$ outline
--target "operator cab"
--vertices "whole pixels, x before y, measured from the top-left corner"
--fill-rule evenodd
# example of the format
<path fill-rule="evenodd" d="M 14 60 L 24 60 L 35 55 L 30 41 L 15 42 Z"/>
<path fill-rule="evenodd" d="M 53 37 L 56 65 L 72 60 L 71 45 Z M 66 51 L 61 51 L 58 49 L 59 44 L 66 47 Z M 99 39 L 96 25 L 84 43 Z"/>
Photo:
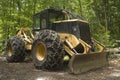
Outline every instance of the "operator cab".
<path fill-rule="evenodd" d="M 51 29 L 52 27 L 52 23 L 56 22 L 54 21 L 59 21 L 71 19 L 76 19 L 77 17 L 73 14 L 70 12 L 60 9 L 56 9 L 50 8 L 51 9 L 47 9 L 43 11 L 41 11 L 41 12 L 34 15 L 34 23 L 33 27 L 34 25 L 33 30 L 47 29 Z"/>
<path fill-rule="evenodd" d="M 60 33 L 67 33 L 75 35 L 76 37 L 81 39 L 85 41 L 86 42 L 91 45 L 92 43 L 91 39 L 90 30 L 88 22 L 87 22 L 78 16 L 73 14 L 72 12 L 71 14 L 71 12 L 60 9 L 53 9 L 49 8 L 51 9 L 47 9 L 43 11 L 41 11 L 41 12 L 34 15 L 34 25 L 33 29 L 34 31 L 38 31 L 42 29 L 48 29 L 53 30 Z"/>

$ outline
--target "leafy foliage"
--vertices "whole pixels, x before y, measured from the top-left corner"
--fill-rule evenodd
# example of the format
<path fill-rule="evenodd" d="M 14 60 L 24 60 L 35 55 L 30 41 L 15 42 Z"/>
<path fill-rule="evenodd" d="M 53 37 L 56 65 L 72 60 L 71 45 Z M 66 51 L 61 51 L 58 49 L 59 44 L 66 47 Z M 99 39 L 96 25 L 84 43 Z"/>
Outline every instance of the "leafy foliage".
<path fill-rule="evenodd" d="M 27 27 L 32 28 L 32 19 L 34 18 L 31 16 L 38 12 L 44 9 L 52 7 L 53 8 L 59 8 L 66 9 L 79 15 L 83 17 L 84 15 L 84 19 L 86 19 L 90 24 L 91 30 L 93 37 L 97 39 L 101 42 L 102 42 L 106 45 L 112 45 L 112 41 L 113 41 L 116 39 L 120 39 L 120 35 L 119 37 L 120 31 L 120 26 L 119 28 L 120 22 L 120 5 L 119 7 L 120 0 L 112 1 L 114 0 L 0 0 L 0 39 L 5 41 L 10 37 L 16 34 L 16 31 L 22 27 Z"/>

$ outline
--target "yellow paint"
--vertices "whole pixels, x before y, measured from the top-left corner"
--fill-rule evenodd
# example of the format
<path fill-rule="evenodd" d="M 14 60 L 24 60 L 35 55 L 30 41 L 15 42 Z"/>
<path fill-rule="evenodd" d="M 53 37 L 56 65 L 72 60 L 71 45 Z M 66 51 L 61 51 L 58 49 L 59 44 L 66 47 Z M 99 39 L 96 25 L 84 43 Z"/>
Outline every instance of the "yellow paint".
<path fill-rule="evenodd" d="M 34 37 L 32 33 L 31 33 L 29 28 L 22 28 L 18 31 L 17 36 L 18 36 L 22 38 L 22 39 L 25 43 L 26 50 L 31 50 L 32 44 Z M 29 33 L 30 33 L 30 36 L 26 34 Z"/>
<path fill-rule="evenodd" d="M 58 33 L 58 34 L 62 40 L 63 42 L 67 40 L 68 42 L 69 40 L 69 42 L 73 47 L 73 48 L 77 46 L 79 43 L 79 39 L 78 41 L 77 37 L 72 34 L 62 33 Z"/>
<path fill-rule="evenodd" d="M 58 33 L 58 34 L 61 38 L 63 42 L 66 42 L 68 46 L 64 45 L 65 46 L 65 50 L 71 57 L 73 54 L 77 54 L 71 50 L 74 49 L 77 45 L 81 44 L 83 46 L 84 50 L 83 54 L 86 54 L 90 52 L 90 50 L 91 46 L 87 44 L 87 43 L 82 40 L 77 38 L 77 37 L 72 34 L 62 33 Z"/>
<path fill-rule="evenodd" d="M 92 41 L 98 46 L 99 50 L 98 52 L 103 52 L 105 48 L 105 46 L 98 41 L 92 38 Z"/>
<path fill-rule="evenodd" d="M 46 55 L 46 48 L 44 44 L 44 43 L 41 42 L 39 43 L 35 46 L 35 52 L 36 58 L 40 61 L 44 60 Z"/>
<path fill-rule="evenodd" d="M 64 45 L 66 53 L 67 52 L 70 56 L 74 56 L 72 55 L 75 54 L 71 49 Z"/>
<path fill-rule="evenodd" d="M 26 50 L 31 50 L 32 46 L 32 44 L 28 43 L 25 45 Z"/>
<path fill-rule="evenodd" d="M 12 46 L 10 45 L 8 49 L 8 55 L 10 58 L 13 54 Z"/>
<path fill-rule="evenodd" d="M 81 22 L 88 23 L 87 21 L 79 19 L 68 19 L 68 20 L 56 21 L 52 22 L 55 23 L 67 22 L 72 22 L 77 21 Z"/>

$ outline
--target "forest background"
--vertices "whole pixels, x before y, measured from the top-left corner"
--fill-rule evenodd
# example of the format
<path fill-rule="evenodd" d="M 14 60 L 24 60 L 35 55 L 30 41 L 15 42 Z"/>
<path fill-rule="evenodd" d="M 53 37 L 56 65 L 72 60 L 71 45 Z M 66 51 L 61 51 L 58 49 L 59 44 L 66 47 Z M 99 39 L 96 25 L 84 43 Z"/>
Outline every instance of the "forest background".
<path fill-rule="evenodd" d="M 33 15 L 36 13 L 48 8 L 59 8 L 68 10 L 83 17 L 83 18 L 89 22 L 91 31 L 93 37 L 102 43 L 107 47 L 114 47 L 116 46 L 115 41 L 120 39 L 120 0 L 0 0 L 0 51 L 3 52 L 4 52 L 5 46 L 7 41 L 11 36 L 15 36 L 16 32 L 22 27 L 29 27 L 32 31 L 33 19 Z"/>

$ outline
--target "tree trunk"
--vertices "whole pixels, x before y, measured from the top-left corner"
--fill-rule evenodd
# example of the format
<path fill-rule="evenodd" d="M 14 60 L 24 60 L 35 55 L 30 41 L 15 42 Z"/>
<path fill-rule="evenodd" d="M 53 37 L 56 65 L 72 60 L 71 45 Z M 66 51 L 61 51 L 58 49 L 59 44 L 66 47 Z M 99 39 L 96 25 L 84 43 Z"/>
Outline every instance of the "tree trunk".
<path fill-rule="evenodd" d="M 37 0 L 34 0 L 34 5 L 33 14 L 37 13 L 36 12 L 36 6 Z"/>
<path fill-rule="evenodd" d="M 105 28 L 107 33 L 108 29 L 108 25 L 107 14 L 107 6 L 108 0 L 102 0 L 104 5 L 103 4 L 104 10 L 104 15 L 105 19 L 104 17 L 105 23 Z"/>
<path fill-rule="evenodd" d="M 80 14 L 82 16 L 83 16 L 82 7 L 81 0 L 78 0 L 79 2 Z"/>
<path fill-rule="evenodd" d="M 18 22 L 19 27 L 21 25 L 20 21 L 21 23 L 20 19 L 21 9 L 21 4 L 19 0 L 17 2 L 18 14 L 19 17 Z"/>
<path fill-rule="evenodd" d="M 97 20 L 99 24 L 99 27 L 101 25 L 99 17 L 98 13 L 99 14 L 97 7 L 98 7 L 97 4 L 96 0 L 94 0 L 94 4 L 93 2 L 94 6 L 94 10 Z"/>

